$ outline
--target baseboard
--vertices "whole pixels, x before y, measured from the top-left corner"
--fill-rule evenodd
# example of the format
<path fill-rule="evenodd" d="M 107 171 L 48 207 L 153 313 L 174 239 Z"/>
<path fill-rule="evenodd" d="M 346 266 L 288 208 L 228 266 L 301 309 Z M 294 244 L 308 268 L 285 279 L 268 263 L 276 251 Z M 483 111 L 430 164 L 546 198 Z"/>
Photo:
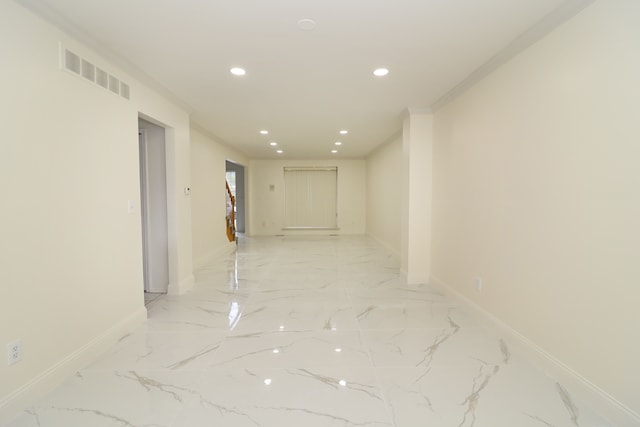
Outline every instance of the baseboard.
<path fill-rule="evenodd" d="M 132 332 L 147 319 L 147 308 L 142 307 L 127 318 L 119 322 L 102 334 L 89 342 L 40 374 L 5 398 L 0 401 L 0 425 L 7 423 L 31 405 L 59 386 L 78 371 L 85 367 L 114 345 L 125 335 Z"/>
<path fill-rule="evenodd" d="M 237 249 L 237 245 L 233 242 L 229 242 L 228 244 L 224 244 L 202 256 L 193 262 L 193 267 L 194 271 L 204 267 L 209 264 L 217 258 L 233 253 Z"/>
<path fill-rule="evenodd" d="M 408 273 L 406 269 L 401 268 L 400 271 L 400 276 L 403 281 L 403 282 L 408 284 Z"/>
<path fill-rule="evenodd" d="M 403 281 L 410 285 L 421 285 L 429 282 L 429 276 L 423 272 L 423 274 L 417 275 L 413 273 L 410 275 L 408 270 L 402 264 L 402 256 L 400 252 L 396 249 L 391 246 L 386 242 L 375 235 L 367 232 L 367 236 L 371 238 L 386 249 L 394 254 L 397 258 L 401 264 L 400 269 L 400 274 Z"/>
<path fill-rule="evenodd" d="M 398 259 L 399 260 L 401 259 L 401 255 L 399 251 L 377 236 L 373 234 L 369 233 L 365 234 L 371 238 L 386 249 L 387 250 L 393 253 Z"/>
<path fill-rule="evenodd" d="M 496 330 L 510 346 L 528 361 L 562 384 L 566 389 L 600 415 L 619 427 L 640 427 L 640 415 L 625 405 L 578 373 L 573 370 L 548 352 L 467 297 L 436 277 L 431 276 L 430 282 L 460 303 L 482 322 L 487 323 Z"/>
<path fill-rule="evenodd" d="M 183 295 L 195 286 L 195 277 L 192 273 L 190 275 L 182 279 L 178 284 L 170 283 L 167 290 L 167 295 Z"/>

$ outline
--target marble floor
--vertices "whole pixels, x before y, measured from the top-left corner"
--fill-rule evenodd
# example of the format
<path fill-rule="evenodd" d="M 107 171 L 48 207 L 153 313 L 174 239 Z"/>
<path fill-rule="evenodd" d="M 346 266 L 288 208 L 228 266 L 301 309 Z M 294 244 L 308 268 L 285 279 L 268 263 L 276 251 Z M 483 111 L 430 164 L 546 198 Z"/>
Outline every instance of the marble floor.
<path fill-rule="evenodd" d="M 107 353 L 16 419 L 9 427 L 101 427 L 126 426 L 207 427 L 217 426 L 248 427 L 304 426 L 308 427 L 368 426 L 411 427 L 528 427 L 601 427 L 609 424 L 578 402 L 561 385 L 522 360 L 497 334 L 472 319 L 450 299 L 431 286 L 408 286 L 400 279 L 398 259 L 367 237 L 243 238 L 236 252 L 196 272 L 196 287 L 185 296 L 163 296 L 148 302 L 148 323 L 124 338 Z"/>

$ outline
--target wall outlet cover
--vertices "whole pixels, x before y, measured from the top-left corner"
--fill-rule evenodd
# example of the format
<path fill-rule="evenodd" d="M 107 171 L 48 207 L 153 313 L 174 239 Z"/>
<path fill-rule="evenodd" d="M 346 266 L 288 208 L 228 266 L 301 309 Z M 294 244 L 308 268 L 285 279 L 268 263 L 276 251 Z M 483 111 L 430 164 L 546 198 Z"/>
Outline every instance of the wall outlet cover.
<path fill-rule="evenodd" d="M 7 344 L 7 361 L 8 365 L 12 365 L 22 360 L 23 356 L 23 348 L 21 340 L 16 340 Z"/>
<path fill-rule="evenodd" d="M 476 277 L 475 280 L 475 291 L 478 293 L 482 292 L 483 285 L 482 280 L 482 278 L 478 277 Z"/>

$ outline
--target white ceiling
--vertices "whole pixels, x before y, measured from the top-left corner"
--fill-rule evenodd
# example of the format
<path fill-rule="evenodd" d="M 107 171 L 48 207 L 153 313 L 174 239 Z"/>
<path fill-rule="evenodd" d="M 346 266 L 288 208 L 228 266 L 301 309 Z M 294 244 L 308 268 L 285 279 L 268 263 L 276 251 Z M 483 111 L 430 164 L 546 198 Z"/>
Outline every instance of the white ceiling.
<path fill-rule="evenodd" d="M 268 142 L 277 140 L 286 158 L 361 158 L 401 129 L 401 118 L 408 108 L 429 108 L 476 72 L 479 68 L 515 48 L 524 35 L 544 32 L 554 17 L 576 11 L 590 1 L 567 0 L 18 0 L 34 10 L 119 59 L 120 65 L 128 63 L 173 94 L 188 107 L 196 124 L 224 142 L 237 148 L 253 158 L 274 158 L 278 156 Z M 315 20 L 315 30 L 305 31 L 298 28 L 298 21 L 305 18 Z M 245 68 L 248 74 L 239 78 L 228 73 L 233 65 Z M 371 72 L 382 65 L 391 71 L 385 78 L 374 77 Z M 329 153 L 338 139 L 343 142 L 338 154 Z M 259 135 L 260 129 L 269 129 L 270 136 Z M 339 136 L 339 129 L 348 129 L 349 135 Z"/>

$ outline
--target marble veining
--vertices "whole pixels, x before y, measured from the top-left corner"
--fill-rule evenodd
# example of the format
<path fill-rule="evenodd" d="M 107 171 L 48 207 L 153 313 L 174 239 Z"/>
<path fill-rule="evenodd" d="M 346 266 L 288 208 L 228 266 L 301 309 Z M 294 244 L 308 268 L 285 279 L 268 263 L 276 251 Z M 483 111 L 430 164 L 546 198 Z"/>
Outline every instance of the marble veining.
<path fill-rule="evenodd" d="M 208 346 L 204 348 L 198 352 L 184 359 L 167 366 L 167 368 L 172 369 L 177 369 L 181 368 L 185 366 L 191 362 L 208 354 L 218 349 L 218 345 L 213 346 Z"/>
<path fill-rule="evenodd" d="M 165 384 L 158 381 L 152 378 L 143 376 L 139 374 L 134 371 L 130 371 L 125 374 L 120 373 L 116 373 L 118 376 L 132 380 L 137 382 L 148 391 L 155 389 L 170 396 L 179 402 L 183 401 L 182 397 L 177 391 L 186 389 L 169 384 Z"/>
<path fill-rule="evenodd" d="M 95 415 L 97 417 L 106 419 L 114 421 L 118 424 L 127 427 L 137 427 L 131 423 L 127 420 L 120 417 L 116 415 L 105 413 L 101 410 L 81 408 L 63 408 L 53 407 L 53 409 L 63 411 L 67 411 L 73 413 L 82 413 Z M 140 427 L 165 427 L 165 426 L 158 424 L 145 424 Z"/>
<path fill-rule="evenodd" d="M 503 362 L 504 364 L 508 364 L 511 357 L 511 354 L 509 349 L 507 345 L 504 341 L 505 340 L 500 339 L 499 341 L 500 347 L 503 357 Z"/>
<path fill-rule="evenodd" d="M 449 319 L 450 328 L 441 331 L 441 332 L 426 349 L 424 353 L 424 357 L 415 365 L 418 366 L 423 366 L 429 368 L 433 360 L 435 354 L 439 347 L 455 334 L 459 331 L 460 327 L 450 318 Z"/>
<path fill-rule="evenodd" d="M 147 295 L 148 322 L 137 330 L 122 337 L 112 349 L 20 415 L 5 427 L 208 427 L 213 426 L 258 427 L 302 426 L 307 427 L 371 426 L 376 427 L 604 427 L 610 425 L 573 397 L 568 389 L 527 363 L 504 339 L 429 284 L 408 285 L 399 273 L 399 261 L 388 251 L 367 237 L 284 237 L 242 238 L 235 252 L 214 261 L 195 272 L 196 287 L 182 296 Z"/>
<path fill-rule="evenodd" d="M 376 387 L 355 382 L 348 382 L 342 379 L 332 377 L 314 373 L 306 369 L 301 369 L 296 372 L 287 371 L 291 374 L 309 378 L 313 380 L 318 381 L 336 390 L 342 387 L 361 392 L 371 397 L 382 401 L 382 397 L 377 392 Z"/>
<path fill-rule="evenodd" d="M 579 410 L 572 400 L 571 396 L 569 394 L 561 384 L 556 383 L 557 391 L 561 398 L 563 403 L 567 410 L 570 416 L 571 421 L 577 426 L 579 427 L 578 418 L 578 414 Z"/>
<path fill-rule="evenodd" d="M 471 427 L 475 425 L 476 419 L 476 412 L 479 402 L 481 393 L 488 385 L 491 378 L 497 374 L 500 368 L 498 365 L 482 365 L 479 370 L 478 375 L 473 380 L 471 392 L 460 405 L 465 406 L 465 411 L 463 415 L 462 420 L 458 427 L 468 426 Z"/>

